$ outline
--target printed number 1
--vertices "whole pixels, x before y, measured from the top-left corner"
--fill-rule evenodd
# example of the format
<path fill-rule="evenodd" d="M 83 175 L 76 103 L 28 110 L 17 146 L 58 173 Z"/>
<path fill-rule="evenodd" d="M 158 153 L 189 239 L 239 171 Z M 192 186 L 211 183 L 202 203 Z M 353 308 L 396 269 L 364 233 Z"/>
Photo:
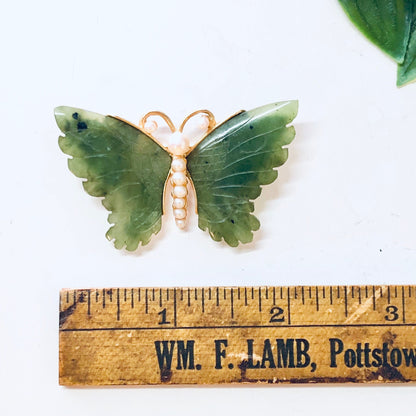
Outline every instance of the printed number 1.
<path fill-rule="evenodd" d="M 161 321 L 157 323 L 160 325 L 166 324 L 170 324 L 170 321 L 167 321 L 166 314 L 167 316 L 166 308 L 165 308 L 157 314 L 161 316 Z"/>

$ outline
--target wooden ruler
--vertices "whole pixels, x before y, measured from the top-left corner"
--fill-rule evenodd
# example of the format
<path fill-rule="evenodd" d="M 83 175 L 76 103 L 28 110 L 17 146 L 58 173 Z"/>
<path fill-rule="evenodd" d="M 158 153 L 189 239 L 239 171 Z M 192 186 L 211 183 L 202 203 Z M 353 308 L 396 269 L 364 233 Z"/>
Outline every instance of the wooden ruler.
<path fill-rule="evenodd" d="M 187 288 L 125 288 L 70 290 L 62 290 L 60 294 L 60 385 L 176 384 L 271 383 L 308 383 L 407 382 L 416 381 L 416 286 L 320 286 L 316 287 L 209 287 Z"/>

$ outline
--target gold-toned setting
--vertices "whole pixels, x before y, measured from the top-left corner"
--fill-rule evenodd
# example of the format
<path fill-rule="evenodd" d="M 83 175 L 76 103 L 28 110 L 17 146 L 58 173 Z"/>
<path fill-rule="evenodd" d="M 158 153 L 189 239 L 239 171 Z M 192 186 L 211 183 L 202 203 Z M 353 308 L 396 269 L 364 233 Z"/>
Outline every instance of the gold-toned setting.
<path fill-rule="evenodd" d="M 171 157 L 178 159 L 178 156 L 170 152 L 167 145 L 162 143 L 152 134 L 153 132 L 146 130 L 146 124 L 151 117 L 159 117 L 163 119 L 169 128 L 172 134 L 177 132 L 182 133 L 189 120 L 200 114 L 204 114 L 208 120 L 208 124 L 202 137 L 189 147 L 180 158 L 186 162 L 186 158 L 189 154 L 207 135 L 211 133 L 216 126 L 216 121 L 212 112 L 205 109 L 192 112 L 185 118 L 178 129 L 175 126 L 169 116 L 162 112 L 158 111 L 152 111 L 147 113 L 139 120 L 138 128 L 151 138 L 158 144 L 170 153 Z M 195 200 L 195 213 L 198 214 L 197 205 L 197 198 L 195 188 L 192 180 L 186 167 L 183 172 L 186 176 L 186 183 L 185 187 L 188 188 L 188 183 L 192 189 Z M 176 218 L 176 214 L 178 211 L 172 206 L 176 222 L 179 228 L 184 228 L 184 223 L 186 220 L 186 214 L 188 191 L 183 198 L 184 204 L 185 218 Z M 172 167 L 165 182 L 163 194 L 162 211 L 164 215 L 166 212 L 166 194 L 169 181 L 171 181 L 173 173 Z M 172 183 L 172 197 L 175 198 L 174 194 L 175 190 L 175 184 Z M 181 213 L 183 215 L 182 210 Z"/>
<path fill-rule="evenodd" d="M 202 109 L 193 112 L 186 117 L 185 118 L 178 129 L 175 126 L 169 116 L 160 111 L 151 111 L 147 113 L 142 117 L 137 126 L 119 117 L 112 117 L 122 121 L 138 129 L 149 137 L 161 147 L 168 152 L 173 159 L 178 157 L 168 150 L 168 145 L 163 143 L 150 132 L 146 130 L 146 124 L 150 117 L 159 117 L 163 119 L 173 135 L 176 132 L 182 133 L 187 123 L 196 115 L 203 114 L 208 117 L 208 124 L 206 130 L 202 136 L 191 145 L 188 146 L 188 150 L 183 153 L 180 157 L 186 162 L 187 157 L 215 128 L 220 126 L 232 118 L 244 111 L 242 109 L 228 118 L 221 123 L 217 125 L 214 115 L 210 110 Z M 195 203 L 195 213 L 198 214 L 197 199 L 196 190 L 190 175 L 185 167 L 184 173 L 186 176 L 187 182 L 186 187 L 187 189 L 189 184 L 193 192 Z M 162 210 L 163 216 L 166 212 L 166 195 L 169 181 L 171 180 L 173 173 L 172 167 L 170 171 L 164 185 L 162 204 Z M 185 212 L 187 207 L 188 192 L 185 197 Z M 172 198 L 173 194 L 175 185 L 172 185 Z M 186 221 L 186 217 L 180 220 Z M 182 226 L 178 228 L 184 228 L 183 224 Z"/>

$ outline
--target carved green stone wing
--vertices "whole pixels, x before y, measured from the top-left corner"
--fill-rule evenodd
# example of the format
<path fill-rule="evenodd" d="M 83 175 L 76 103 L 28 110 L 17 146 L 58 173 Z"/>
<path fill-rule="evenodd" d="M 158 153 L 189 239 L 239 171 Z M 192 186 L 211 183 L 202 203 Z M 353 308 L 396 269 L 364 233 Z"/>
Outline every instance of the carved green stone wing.
<path fill-rule="evenodd" d="M 196 190 L 199 221 L 199 227 L 203 230 L 208 229 L 211 236 L 215 241 L 224 241 L 235 248 L 240 242 L 247 243 L 252 241 L 254 231 L 258 229 L 260 224 L 257 218 L 250 213 L 254 211 L 253 201 L 261 194 L 261 185 L 270 184 L 277 178 L 277 171 L 272 169 L 281 165 L 287 160 L 288 150 L 284 147 L 294 139 L 295 131 L 293 127 L 285 127 L 296 117 L 298 105 L 297 101 L 287 101 L 268 105 L 249 111 L 245 111 L 233 117 L 212 131 L 188 156 L 188 169 Z"/>
<path fill-rule="evenodd" d="M 397 85 L 402 86 L 408 83 L 416 80 L 416 0 L 414 0 L 413 21 L 411 28 L 411 32 L 409 41 L 404 62 L 398 66 Z"/>
<path fill-rule="evenodd" d="M 346 13 L 355 25 L 366 37 L 394 59 L 398 63 L 403 63 L 408 45 L 413 10 L 414 0 L 339 0 Z"/>
<path fill-rule="evenodd" d="M 109 223 L 114 225 L 108 230 L 106 235 L 109 240 L 114 240 L 115 247 L 119 249 L 124 247 L 131 252 L 136 249 L 140 242 L 143 246 L 148 243 L 152 235 L 160 231 L 163 206 L 163 189 L 170 167 L 171 160 L 169 154 L 143 132 L 128 123 L 112 117 L 69 107 L 59 107 L 54 110 L 58 126 L 65 135 L 59 137 L 59 145 L 62 151 L 73 158 L 68 160 L 69 169 L 78 177 L 87 179 L 83 183 L 84 188 L 91 196 L 104 197 L 102 202 L 105 208 L 111 212 L 108 218 Z"/>

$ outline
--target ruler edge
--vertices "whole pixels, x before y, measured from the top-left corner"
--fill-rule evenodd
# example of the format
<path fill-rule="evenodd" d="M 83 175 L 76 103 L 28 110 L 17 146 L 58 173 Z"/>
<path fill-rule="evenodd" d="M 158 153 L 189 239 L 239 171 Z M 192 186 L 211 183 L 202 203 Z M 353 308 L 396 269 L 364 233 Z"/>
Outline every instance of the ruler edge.
<path fill-rule="evenodd" d="M 234 388 L 238 386 L 242 388 L 253 387 L 263 388 L 266 387 L 273 388 L 277 386 L 300 386 L 302 387 L 309 386 L 313 387 L 324 386 L 338 387 L 343 386 L 393 386 L 416 386 L 416 380 L 409 380 L 405 381 L 384 379 L 382 380 L 358 380 L 332 381 L 330 377 L 317 381 L 316 380 L 301 379 L 279 380 L 273 383 L 261 381 L 250 382 L 250 381 L 218 383 L 194 382 L 196 383 L 177 383 L 173 382 L 163 383 L 121 383 L 117 384 L 111 383 L 97 383 L 93 384 L 69 383 L 63 382 L 60 375 L 61 369 L 60 348 L 61 344 L 60 337 L 62 329 L 58 327 L 59 333 L 59 348 L 58 353 L 59 357 L 58 374 L 59 385 L 66 388 L 72 388 L 76 389 L 83 388 L 90 389 L 123 388 L 193 388 L 197 387 L 206 388 Z M 342 287 L 346 289 L 367 287 L 376 288 L 374 289 L 393 287 L 404 289 L 414 288 L 416 297 L 416 284 L 403 283 L 405 284 L 341 284 L 329 285 L 325 284 L 313 285 L 253 285 L 231 286 L 227 285 L 221 286 L 144 286 L 127 286 L 119 287 L 115 286 L 103 287 L 73 288 L 61 288 L 59 291 L 59 312 L 61 312 L 60 301 L 62 295 L 68 292 L 96 291 L 113 289 L 151 289 L 166 290 L 214 288 L 225 289 L 252 288 L 256 290 L 264 288 L 272 288 L 287 289 L 289 294 L 291 289 L 300 288 L 312 288 L 319 289 L 323 288 Z"/>

